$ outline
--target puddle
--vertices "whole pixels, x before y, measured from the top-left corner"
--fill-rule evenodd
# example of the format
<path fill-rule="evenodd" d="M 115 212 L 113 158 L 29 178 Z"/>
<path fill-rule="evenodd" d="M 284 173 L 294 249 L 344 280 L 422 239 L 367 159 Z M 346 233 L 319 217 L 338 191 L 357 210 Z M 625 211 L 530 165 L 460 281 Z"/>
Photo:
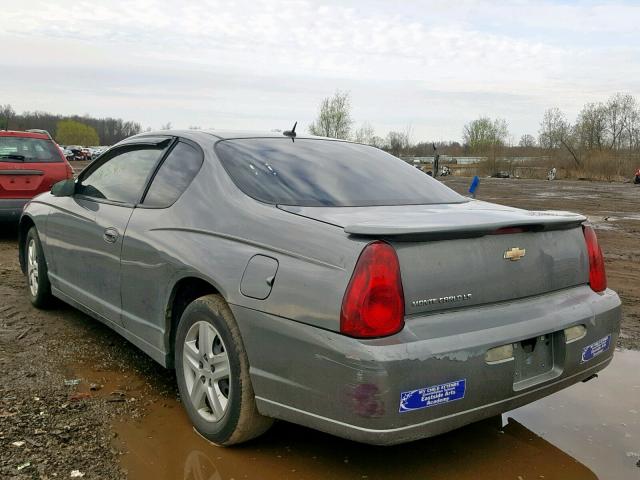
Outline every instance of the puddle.
<path fill-rule="evenodd" d="M 602 479 L 619 479 L 640 478 L 640 469 L 636 464 L 640 459 L 640 375 L 638 371 L 640 364 L 640 352 L 628 350 L 617 351 L 610 366 L 600 373 L 598 378 L 585 384 L 581 383 L 509 413 L 514 418 L 556 446 L 586 465 Z"/>
<path fill-rule="evenodd" d="M 622 214 L 611 215 L 605 216 L 598 216 L 588 215 L 587 220 L 592 223 L 595 229 L 606 230 L 614 230 L 618 228 L 615 224 L 615 222 L 626 221 L 640 221 L 640 214 L 628 214 L 624 213 Z"/>
<path fill-rule="evenodd" d="M 67 367 L 65 373 L 67 378 L 74 379 L 79 382 L 73 389 L 70 394 L 70 398 L 79 400 L 87 398 L 104 398 L 108 401 L 131 401 L 132 397 L 134 400 L 138 394 L 146 389 L 146 384 L 139 375 L 133 374 L 126 372 L 118 372 L 83 363 L 82 361 L 78 361 L 73 367 Z"/>
<path fill-rule="evenodd" d="M 176 404 L 169 404 L 155 409 L 140 423 L 124 421 L 115 425 L 121 447 L 128 451 L 121 462 L 131 478 L 140 479 L 313 479 L 342 478 L 368 479 L 380 478 L 409 479 L 421 478 L 438 479 L 491 479 L 500 478 L 593 479 L 597 478 L 588 468 L 526 428 L 515 420 L 510 420 L 502 433 L 490 422 L 478 423 L 436 438 L 393 447 L 374 447 L 347 441 L 291 424 L 279 422 L 263 437 L 246 445 L 230 448 L 216 447 L 195 434 L 180 406 Z"/>
<path fill-rule="evenodd" d="M 605 217 L 605 220 L 610 222 L 627 220 L 632 221 L 640 221 L 640 214 L 624 214 L 622 215 L 621 215 Z"/>
<path fill-rule="evenodd" d="M 593 227 L 597 230 L 615 230 L 616 226 L 609 222 L 612 217 L 595 216 L 589 215 L 587 217 L 587 221 L 592 224 Z"/>
<path fill-rule="evenodd" d="M 564 191 L 549 191 L 545 192 L 535 192 L 534 195 L 538 197 L 547 198 L 551 198 L 555 199 L 558 198 L 568 200 L 582 200 L 586 198 L 591 199 L 596 199 L 600 198 L 600 195 L 594 194 L 568 194 Z"/>
<path fill-rule="evenodd" d="M 423 478 L 492 479 L 496 478 L 595 479 L 637 478 L 640 474 L 635 455 L 640 449 L 640 376 L 636 373 L 640 360 L 640 351 L 618 351 L 611 365 L 596 379 L 586 384 L 578 384 L 553 396 L 504 415 L 508 422 L 501 433 L 492 421 L 480 422 L 441 436 L 395 447 L 374 447 L 344 440 L 285 422 L 279 422 L 264 436 L 248 444 L 231 448 L 216 447 L 197 435 L 193 430 L 180 404 L 174 400 L 163 399 L 151 406 L 148 414 L 140 420 L 123 419 L 113 425 L 117 435 L 116 446 L 127 453 L 121 457 L 123 466 L 132 479 L 272 479 L 381 478 L 408 479 Z"/>

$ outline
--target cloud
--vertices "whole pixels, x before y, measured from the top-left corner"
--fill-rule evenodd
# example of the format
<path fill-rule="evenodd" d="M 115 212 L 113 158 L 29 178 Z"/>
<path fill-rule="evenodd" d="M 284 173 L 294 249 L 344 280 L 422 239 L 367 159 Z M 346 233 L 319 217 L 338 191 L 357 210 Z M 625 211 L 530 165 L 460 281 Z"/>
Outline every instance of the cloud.
<path fill-rule="evenodd" d="M 618 90 L 640 93 L 635 79 L 640 72 L 640 34 L 633 20 L 639 18 L 640 8 L 633 4 L 557 4 L 549 2 L 521 2 L 504 6 L 493 2 L 462 1 L 454 6 L 447 2 L 333 2 L 321 4 L 307 0 L 243 2 L 202 1 L 195 3 L 116 0 L 103 5 L 96 2 L 32 2 L 28 7 L 12 1 L 0 6 L 3 13 L 2 45 L 10 45 L 0 62 L 15 69 L 16 76 L 0 78 L 1 100 L 23 108 L 115 115 L 135 119 L 154 126 L 170 120 L 177 126 L 223 124 L 236 128 L 272 128 L 298 118 L 303 125 L 311 121 L 321 98 L 338 88 L 352 92 L 355 117 L 382 130 L 412 123 L 415 137 L 459 139 L 463 124 L 481 114 L 507 117 L 515 134 L 535 132 L 544 107 L 559 105 L 573 115 L 585 101 L 601 100 Z"/>

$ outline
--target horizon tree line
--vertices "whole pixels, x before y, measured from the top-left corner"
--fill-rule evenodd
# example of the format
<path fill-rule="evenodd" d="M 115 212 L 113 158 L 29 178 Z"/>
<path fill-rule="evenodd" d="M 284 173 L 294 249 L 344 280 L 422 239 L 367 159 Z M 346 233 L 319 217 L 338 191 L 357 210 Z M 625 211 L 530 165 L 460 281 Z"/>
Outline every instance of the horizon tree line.
<path fill-rule="evenodd" d="M 390 131 L 383 137 L 377 135 L 372 125 L 365 121 L 357 128 L 353 128 L 355 123 L 351 115 L 351 101 L 349 92 L 336 91 L 334 95 L 322 100 L 317 117 L 308 129 L 311 134 L 356 141 L 383 149 L 395 155 L 431 155 L 435 146 L 442 153 L 454 155 L 471 155 L 494 156 L 498 154 L 551 154 L 560 156 L 567 154 L 577 166 L 582 166 L 585 157 L 595 153 L 640 153 L 640 103 L 630 94 L 616 93 L 604 102 L 589 103 L 583 106 L 573 123 L 569 122 L 565 114 L 557 106 L 545 110 L 536 136 L 529 134 L 522 135 L 517 145 L 510 142 L 509 126 L 505 119 L 482 116 L 465 124 L 462 133 L 463 141 L 435 142 L 428 141 L 412 142 L 410 125 L 401 131 Z"/>

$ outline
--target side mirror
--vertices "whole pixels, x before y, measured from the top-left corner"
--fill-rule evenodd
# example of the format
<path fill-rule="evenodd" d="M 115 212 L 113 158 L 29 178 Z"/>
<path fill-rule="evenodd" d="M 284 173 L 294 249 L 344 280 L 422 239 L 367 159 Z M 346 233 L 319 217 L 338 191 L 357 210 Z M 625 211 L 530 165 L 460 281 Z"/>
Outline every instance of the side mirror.
<path fill-rule="evenodd" d="M 74 179 L 68 179 L 57 182 L 53 185 L 51 189 L 51 195 L 58 197 L 66 197 L 73 196 L 75 192 L 76 184 Z"/>

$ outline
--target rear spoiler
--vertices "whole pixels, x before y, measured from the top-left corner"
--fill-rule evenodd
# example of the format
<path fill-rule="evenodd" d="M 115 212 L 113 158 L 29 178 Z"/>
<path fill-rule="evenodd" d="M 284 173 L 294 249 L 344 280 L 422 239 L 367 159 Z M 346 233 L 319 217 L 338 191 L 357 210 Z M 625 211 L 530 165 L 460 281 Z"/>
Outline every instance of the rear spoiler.
<path fill-rule="evenodd" d="M 378 222 L 372 221 L 345 225 L 344 230 L 347 234 L 356 236 L 389 237 L 400 237 L 407 239 L 428 237 L 453 238 L 480 236 L 495 233 L 501 233 L 500 230 L 515 228 L 521 228 L 525 230 L 542 231 L 572 228 L 580 225 L 587 219 L 582 215 L 569 212 L 553 211 L 523 211 L 516 212 L 512 211 L 486 213 L 481 211 L 457 212 L 455 214 L 443 213 L 432 215 L 423 215 L 421 220 L 416 218 L 413 222 L 404 222 L 396 224 L 384 221 Z"/>

